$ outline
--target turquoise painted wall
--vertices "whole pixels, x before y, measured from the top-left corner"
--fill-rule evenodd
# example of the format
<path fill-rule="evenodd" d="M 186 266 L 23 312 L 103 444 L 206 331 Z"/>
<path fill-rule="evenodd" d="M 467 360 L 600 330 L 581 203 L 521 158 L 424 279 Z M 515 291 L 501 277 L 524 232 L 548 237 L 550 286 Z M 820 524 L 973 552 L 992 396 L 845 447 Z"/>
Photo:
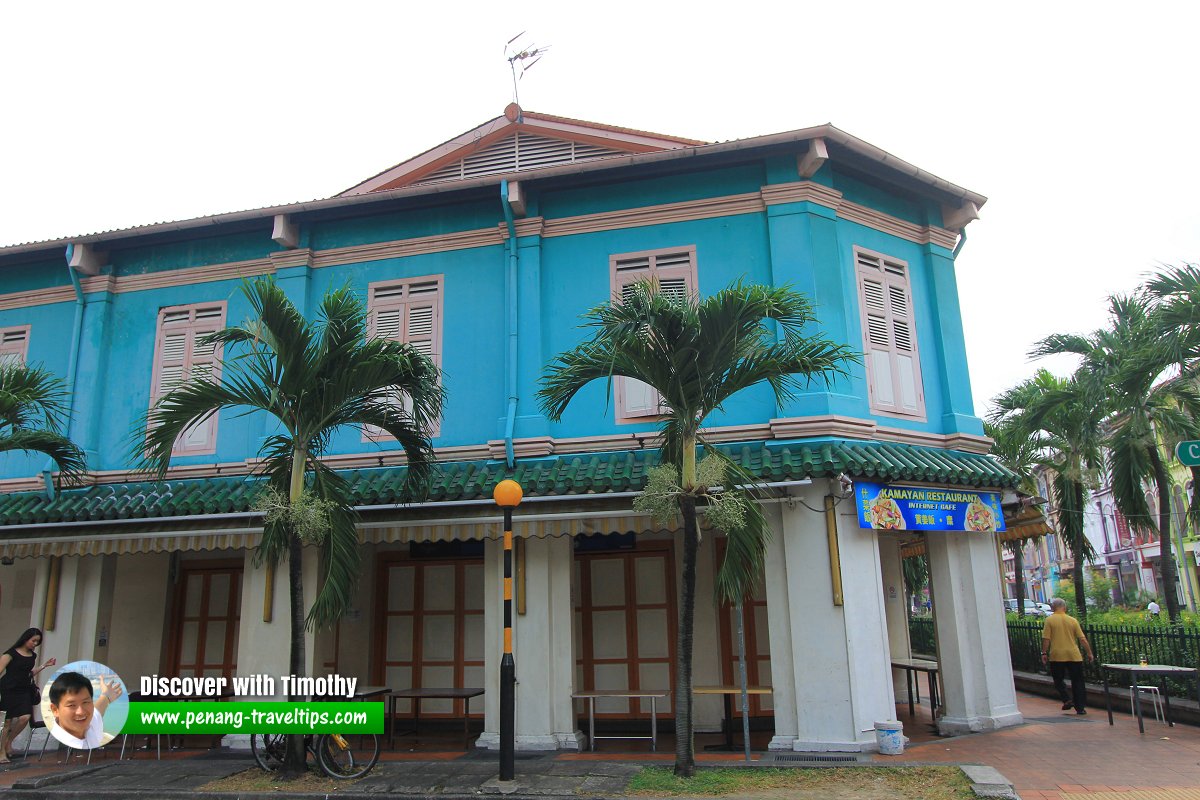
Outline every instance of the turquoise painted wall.
<path fill-rule="evenodd" d="M 561 422 L 551 425 L 539 416 L 534 397 L 542 367 L 556 354 L 583 339 L 579 314 L 611 296 L 609 257 L 614 254 L 673 247 L 695 246 L 700 293 L 706 296 L 737 280 L 788 283 L 812 296 L 823 328 L 837 339 L 862 347 L 852 252 L 856 244 L 909 262 L 926 403 L 926 422 L 879 417 L 882 426 L 945 433 L 982 431 L 971 407 L 952 261 L 945 249 L 916 244 L 837 217 L 830 209 L 804 203 L 770 207 L 766 212 L 558 237 L 519 239 L 519 414 L 516 435 L 574 437 L 652 430 L 652 424 L 619 425 L 602 381 L 580 393 Z M 442 357 L 449 403 L 435 445 L 445 447 L 475 445 L 502 437 L 505 412 L 505 247 L 491 246 L 311 270 L 291 269 L 285 278 L 290 295 L 301 298 L 310 318 L 328 288 L 350 285 L 364 299 L 370 282 L 428 275 L 444 276 Z M 79 414 L 73 431 L 91 443 L 94 469 L 120 469 L 130 466 L 130 445 L 149 400 L 157 314 L 163 306 L 224 299 L 229 322 L 241 321 L 249 311 L 235 280 L 89 297 L 80 370 Z M 794 153 L 740 165 L 660 175 L 650 178 L 548 190 L 527 186 L 529 211 L 553 218 L 757 191 L 763 183 L 796 181 Z M 436 197 L 425 207 L 302 224 L 302 241 L 316 250 L 495 227 L 503 221 L 498 188 L 495 201 L 477 198 L 449 204 Z M 261 230 L 114 250 L 111 261 L 120 276 L 264 257 L 277 250 L 266 224 Z M 818 386 L 782 410 L 765 387 L 745 391 L 710 421 L 714 426 L 761 423 L 778 416 L 834 413 L 868 418 L 865 373 L 861 367 L 831 387 Z M 0 310 L 0 325 L 32 324 L 30 358 L 65 372 L 74 303 Z M 814 179 L 843 191 L 846 198 L 919 224 L 941 221 L 934 203 L 909 198 L 825 168 Z M 255 454 L 271 423 L 259 415 L 221 414 L 216 456 L 193 456 L 178 463 L 238 462 Z M 68 284 L 64 262 L 0 267 L 0 293 Z M 382 447 L 348 430 L 331 442 L 331 453 L 363 453 Z M 25 476 L 40 468 L 42 460 L 0 456 L 0 477 Z"/>

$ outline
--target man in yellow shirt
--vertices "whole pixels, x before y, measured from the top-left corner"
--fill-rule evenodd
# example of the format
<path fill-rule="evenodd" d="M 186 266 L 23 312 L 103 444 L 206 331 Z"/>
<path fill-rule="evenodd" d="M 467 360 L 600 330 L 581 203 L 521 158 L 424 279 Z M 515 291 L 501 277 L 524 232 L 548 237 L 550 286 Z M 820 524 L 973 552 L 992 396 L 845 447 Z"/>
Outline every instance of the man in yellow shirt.
<path fill-rule="evenodd" d="M 1042 638 L 1042 662 L 1048 662 L 1055 686 L 1063 702 L 1062 710 L 1067 710 L 1074 707 L 1078 715 L 1086 715 L 1086 686 L 1084 681 L 1082 648 L 1090 664 L 1094 659 L 1090 645 L 1077 620 L 1066 613 L 1066 603 L 1060 598 L 1053 598 L 1050 604 L 1053 613 L 1045 619 Z M 1068 671 L 1071 679 L 1071 693 L 1067 692 L 1065 679 Z"/>

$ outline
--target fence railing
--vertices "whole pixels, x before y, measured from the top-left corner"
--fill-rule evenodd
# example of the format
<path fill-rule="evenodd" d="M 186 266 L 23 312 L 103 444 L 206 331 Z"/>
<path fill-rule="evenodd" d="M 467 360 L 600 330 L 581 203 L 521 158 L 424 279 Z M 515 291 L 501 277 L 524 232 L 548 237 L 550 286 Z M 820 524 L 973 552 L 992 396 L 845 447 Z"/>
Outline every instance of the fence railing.
<path fill-rule="evenodd" d="M 1085 678 L 1099 684 L 1102 680 L 1100 663 L 1137 663 L 1142 655 L 1150 663 L 1200 668 L 1200 628 L 1164 625 L 1152 627 L 1113 626 L 1082 623 L 1081 626 L 1097 657 L 1093 663 L 1084 665 Z M 1012 666 L 1015 670 L 1047 674 L 1048 670 L 1040 660 L 1043 624 L 1039 619 L 1007 621 Z M 915 653 L 935 654 L 933 618 L 928 616 L 913 616 L 909 622 L 911 646 Z M 1168 689 L 1173 697 L 1195 698 L 1195 681 L 1168 680 Z M 1111 685 L 1128 686 L 1128 676 L 1109 672 L 1107 676 Z"/>

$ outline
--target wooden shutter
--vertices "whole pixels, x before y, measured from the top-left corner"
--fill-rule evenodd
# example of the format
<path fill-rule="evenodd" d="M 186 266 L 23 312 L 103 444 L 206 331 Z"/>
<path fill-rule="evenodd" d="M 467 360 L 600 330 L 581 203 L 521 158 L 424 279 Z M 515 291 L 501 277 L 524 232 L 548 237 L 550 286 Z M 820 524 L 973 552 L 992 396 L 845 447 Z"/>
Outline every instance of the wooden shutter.
<path fill-rule="evenodd" d="M 441 362 L 441 277 L 426 277 L 404 281 L 374 284 L 370 287 L 368 319 L 370 335 L 406 343 L 439 366 Z M 382 430 L 373 427 L 363 432 L 366 439 L 391 439 Z M 411 408 L 409 399 L 396 390 L 393 394 L 393 402 L 407 411 Z M 436 429 L 428 435 L 437 435 Z"/>
<path fill-rule="evenodd" d="M 202 343 L 202 338 L 224 328 L 225 303 L 165 308 L 159 314 L 154 373 L 151 397 L 155 404 L 166 394 L 193 379 L 203 378 L 219 381 L 221 348 L 212 343 Z M 185 430 L 176 442 L 173 452 L 178 455 L 206 454 L 215 452 L 218 416 L 214 414 L 206 420 Z"/>
<path fill-rule="evenodd" d="M 23 365 L 26 361 L 30 326 L 24 326 L 0 329 L 0 365 L 12 364 Z"/>
<path fill-rule="evenodd" d="M 870 399 L 872 410 L 917 417 L 924 415 L 923 393 L 908 269 L 906 263 L 856 249 L 856 270 L 858 278 Z"/>
<path fill-rule="evenodd" d="M 612 256 L 611 265 L 614 294 L 622 301 L 628 298 L 633 284 L 652 278 L 657 279 L 660 292 L 678 299 L 696 293 L 695 248 L 689 247 Z M 662 411 L 662 399 L 660 394 L 644 382 L 629 378 L 618 377 L 614 383 L 618 422 L 639 421 L 656 418 Z"/>

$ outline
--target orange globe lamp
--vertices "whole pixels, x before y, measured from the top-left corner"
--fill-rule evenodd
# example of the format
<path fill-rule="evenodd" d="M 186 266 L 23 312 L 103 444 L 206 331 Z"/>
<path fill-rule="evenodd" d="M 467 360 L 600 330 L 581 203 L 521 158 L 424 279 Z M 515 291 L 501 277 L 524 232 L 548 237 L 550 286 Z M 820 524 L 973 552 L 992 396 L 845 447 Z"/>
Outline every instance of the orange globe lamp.
<path fill-rule="evenodd" d="M 506 479 L 499 482 L 494 488 L 493 497 L 498 506 L 511 509 L 517 507 L 523 498 L 523 491 L 521 486 L 515 481 L 510 479 Z"/>

